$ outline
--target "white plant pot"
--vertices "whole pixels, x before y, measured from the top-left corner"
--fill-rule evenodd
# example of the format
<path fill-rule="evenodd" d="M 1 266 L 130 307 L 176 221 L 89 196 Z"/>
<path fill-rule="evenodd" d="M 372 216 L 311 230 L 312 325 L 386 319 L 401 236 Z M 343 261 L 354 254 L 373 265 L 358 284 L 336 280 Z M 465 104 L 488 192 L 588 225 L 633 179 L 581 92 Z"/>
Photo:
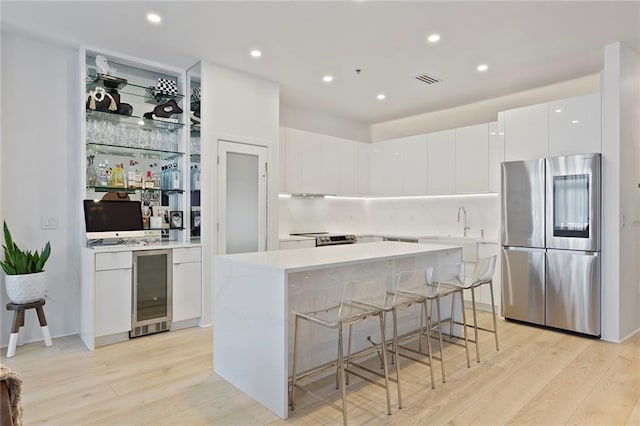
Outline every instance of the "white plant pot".
<path fill-rule="evenodd" d="M 45 297 L 46 289 L 46 274 L 44 270 L 42 272 L 30 274 L 12 275 L 5 275 L 5 284 L 7 295 L 10 301 L 16 304 L 23 304 L 36 301 Z"/>

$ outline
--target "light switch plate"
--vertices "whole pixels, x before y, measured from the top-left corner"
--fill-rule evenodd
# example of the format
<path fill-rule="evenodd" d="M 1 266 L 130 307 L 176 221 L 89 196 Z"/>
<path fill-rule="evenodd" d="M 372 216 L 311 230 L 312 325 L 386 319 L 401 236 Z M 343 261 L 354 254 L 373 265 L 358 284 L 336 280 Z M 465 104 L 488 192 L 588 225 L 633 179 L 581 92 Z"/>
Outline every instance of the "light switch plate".
<path fill-rule="evenodd" d="M 57 217 L 53 216 L 42 216 L 41 219 L 41 228 L 44 229 L 57 229 L 58 224 L 58 220 Z"/>

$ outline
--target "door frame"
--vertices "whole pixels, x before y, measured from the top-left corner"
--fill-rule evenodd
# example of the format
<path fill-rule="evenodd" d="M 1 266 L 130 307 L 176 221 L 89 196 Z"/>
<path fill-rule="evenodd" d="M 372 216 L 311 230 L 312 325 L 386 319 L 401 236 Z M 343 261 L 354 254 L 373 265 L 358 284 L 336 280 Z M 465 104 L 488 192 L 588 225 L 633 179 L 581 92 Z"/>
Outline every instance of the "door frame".
<path fill-rule="evenodd" d="M 226 170 L 226 165 L 222 153 L 223 151 L 249 155 L 257 155 L 259 159 L 258 167 L 264 181 L 261 183 L 263 192 L 258 202 L 260 210 L 265 211 L 259 214 L 258 221 L 258 232 L 259 236 L 258 245 L 258 251 L 265 251 L 268 246 L 268 219 L 269 215 L 268 208 L 268 186 L 269 182 L 268 157 L 268 148 L 260 145 L 240 143 L 226 140 L 219 139 L 217 142 L 217 185 L 215 189 L 217 201 L 216 203 L 217 209 L 217 253 L 227 253 L 226 246 L 226 234 L 225 229 L 227 225 L 226 210 L 227 188 L 223 186 L 222 175 Z M 262 152 L 255 152 L 259 150 Z"/>

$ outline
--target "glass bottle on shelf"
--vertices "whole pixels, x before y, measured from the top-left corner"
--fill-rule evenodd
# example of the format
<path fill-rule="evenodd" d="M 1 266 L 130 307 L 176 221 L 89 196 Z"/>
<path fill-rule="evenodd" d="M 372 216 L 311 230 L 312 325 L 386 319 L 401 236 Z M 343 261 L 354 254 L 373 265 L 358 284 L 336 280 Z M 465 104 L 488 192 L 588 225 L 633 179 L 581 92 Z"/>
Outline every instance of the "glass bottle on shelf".
<path fill-rule="evenodd" d="M 97 175 L 96 168 L 94 164 L 95 156 L 93 155 L 89 155 L 87 160 L 88 160 L 87 170 L 86 172 L 87 186 L 90 187 L 95 187 L 97 183 Z"/>
<path fill-rule="evenodd" d="M 155 189 L 161 189 L 161 179 L 159 169 L 157 163 L 155 163 L 154 162 L 152 171 L 153 187 Z"/>
<path fill-rule="evenodd" d="M 192 173 L 191 188 L 194 190 L 200 190 L 200 183 L 201 174 L 197 164 L 192 166 Z"/>
<path fill-rule="evenodd" d="M 181 173 L 178 167 L 178 163 L 173 163 L 173 168 L 171 174 L 171 189 L 180 189 L 181 187 Z"/>
<path fill-rule="evenodd" d="M 136 182 L 135 167 L 136 161 L 130 159 L 129 163 L 129 167 L 127 175 L 128 175 L 128 181 L 129 185 L 128 186 L 133 189 L 138 188 L 137 181 Z"/>

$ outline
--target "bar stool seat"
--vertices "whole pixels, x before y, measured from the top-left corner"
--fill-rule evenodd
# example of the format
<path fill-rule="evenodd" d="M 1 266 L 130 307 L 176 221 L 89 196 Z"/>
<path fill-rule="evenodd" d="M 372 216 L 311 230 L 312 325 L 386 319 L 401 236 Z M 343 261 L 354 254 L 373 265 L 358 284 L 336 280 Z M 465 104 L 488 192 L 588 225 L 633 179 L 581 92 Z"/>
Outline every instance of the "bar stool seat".
<path fill-rule="evenodd" d="M 30 303 L 20 304 L 8 303 L 6 306 L 7 310 L 14 311 L 13 321 L 8 348 L 7 349 L 7 358 L 12 358 L 15 354 L 18 339 L 18 335 L 20 327 L 24 326 L 24 322 L 25 310 L 30 309 L 35 309 L 37 314 L 43 335 L 46 348 L 52 346 L 52 341 L 43 308 L 45 304 L 45 299 L 40 299 Z"/>

